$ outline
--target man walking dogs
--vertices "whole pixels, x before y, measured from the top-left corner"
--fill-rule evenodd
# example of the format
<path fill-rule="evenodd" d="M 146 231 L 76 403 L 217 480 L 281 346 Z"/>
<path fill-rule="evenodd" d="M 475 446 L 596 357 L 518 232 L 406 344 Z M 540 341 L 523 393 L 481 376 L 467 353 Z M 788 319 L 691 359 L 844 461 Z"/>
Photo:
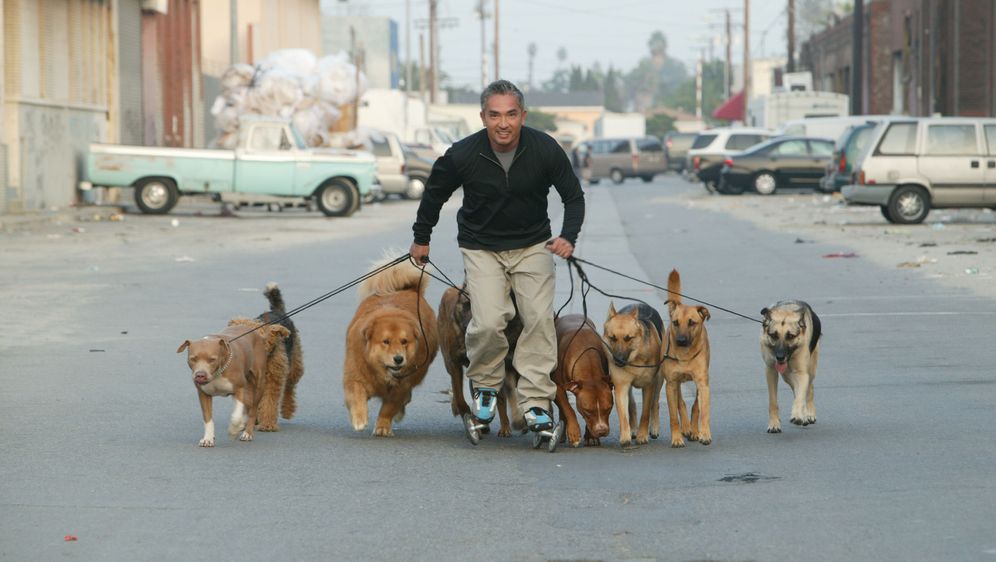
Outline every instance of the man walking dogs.
<path fill-rule="evenodd" d="M 498 80 L 487 86 L 481 95 L 481 117 L 484 129 L 457 142 L 435 162 L 413 226 L 414 240 L 409 253 L 418 264 L 428 258 L 431 231 L 438 221 L 441 207 L 458 187 L 463 187 L 463 202 L 457 216 L 459 245 L 463 255 L 467 290 L 470 296 L 472 317 L 466 333 L 466 348 L 470 364 L 466 373 L 472 385 L 472 419 L 465 420 L 470 440 L 476 443 L 479 428 L 493 420 L 496 411 L 497 394 L 504 380 L 504 359 L 509 349 L 503 330 L 518 310 L 523 326 L 513 357 L 513 365 L 521 376 L 517 390 L 518 401 L 529 429 L 537 433 L 536 446 L 542 437 L 551 438 L 551 452 L 559 439 L 551 414 L 551 402 L 557 390 L 550 376 L 557 362 L 557 344 L 553 315 L 555 275 L 552 255 L 570 258 L 585 215 L 583 192 L 566 153 L 550 135 L 523 125 L 527 113 L 522 92 L 508 80 Z M 560 235 L 553 240 L 547 206 L 550 185 L 557 189 L 565 207 Z"/>

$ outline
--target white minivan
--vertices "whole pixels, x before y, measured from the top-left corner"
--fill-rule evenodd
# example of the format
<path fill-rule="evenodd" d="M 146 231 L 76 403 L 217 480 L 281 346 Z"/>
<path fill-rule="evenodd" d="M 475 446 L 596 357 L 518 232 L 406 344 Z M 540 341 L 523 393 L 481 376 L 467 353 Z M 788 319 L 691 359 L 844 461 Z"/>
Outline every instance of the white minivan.
<path fill-rule="evenodd" d="M 851 204 L 879 205 L 885 218 L 893 223 L 910 224 L 922 222 L 932 208 L 972 207 L 996 208 L 996 118 L 939 117 L 935 118 L 898 118 L 878 124 L 856 167 L 851 184 L 841 188 L 846 201 Z"/>

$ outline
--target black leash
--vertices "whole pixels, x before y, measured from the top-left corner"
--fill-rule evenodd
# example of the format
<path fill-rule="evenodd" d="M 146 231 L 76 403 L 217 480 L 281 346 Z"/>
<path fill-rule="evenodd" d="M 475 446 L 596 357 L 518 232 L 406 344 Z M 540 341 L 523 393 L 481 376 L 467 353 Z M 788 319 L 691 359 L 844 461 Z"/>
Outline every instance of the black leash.
<path fill-rule="evenodd" d="M 279 323 L 338 294 L 385 270 L 395 266 L 404 261 L 410 259 L 410 255 L 406 254 L 396 258 L 381 266 L 323 295 L 295 308 L 281 316 L 260 325 L 243 333 L 228 341 L 231 342 L 237 340 L 261 328 Z"/>

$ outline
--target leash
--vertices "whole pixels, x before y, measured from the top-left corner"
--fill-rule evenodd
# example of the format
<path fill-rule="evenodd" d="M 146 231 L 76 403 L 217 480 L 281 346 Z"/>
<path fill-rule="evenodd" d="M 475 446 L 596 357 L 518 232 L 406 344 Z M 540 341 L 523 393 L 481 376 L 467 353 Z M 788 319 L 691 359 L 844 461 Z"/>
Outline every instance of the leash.
<path fill-rule="evenodd" d="M 235 341 L 259 329 L 275 324 L 279 323 L 332 297 L 337 295 L 344 291 L 381 272 L 395 266 L 404 261 L 410 259 L 410 255 L 406 253 L 371 271 L 327 293 L 293 309 L 282 316 L 271 320 L 247 331 L 237 336 L 228 342 Z"/>

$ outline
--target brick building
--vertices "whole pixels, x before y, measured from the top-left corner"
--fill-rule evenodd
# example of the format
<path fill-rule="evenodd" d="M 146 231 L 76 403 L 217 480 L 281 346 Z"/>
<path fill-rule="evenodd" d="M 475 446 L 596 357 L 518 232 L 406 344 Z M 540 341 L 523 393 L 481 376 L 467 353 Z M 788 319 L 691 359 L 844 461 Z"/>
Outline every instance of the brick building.
<path fill-rule="evenodd" d="M 865 4 L 863 28 L 863 84 L 861 100 L 864 114 L 952 115 L 983 116 L 996 115 L 996 42 L 994 36 L 996 21 L 996 3 L 989 0 L 873 0 Z M 847 16 L 809 39 L 801 48 L 800 64 L 813 73 L 815 89 L 851 94 L 852 16 Z"/>

